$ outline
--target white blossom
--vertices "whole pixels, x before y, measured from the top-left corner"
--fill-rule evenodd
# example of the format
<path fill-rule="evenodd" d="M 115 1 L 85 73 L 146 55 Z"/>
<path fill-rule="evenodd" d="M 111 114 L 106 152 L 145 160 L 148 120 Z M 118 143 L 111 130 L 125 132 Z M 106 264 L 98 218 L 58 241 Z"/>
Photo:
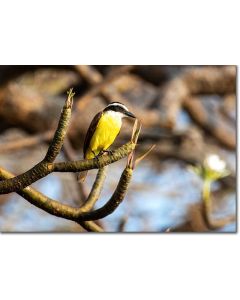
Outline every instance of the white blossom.
<path fill-rule="evenodd" d="M 223 159 L 222 161 L 219 156 L 215 154 L 212 154 L 208 155 L 204 162 L 205 167 L 206 167 L 212 170 L 220 173 L 225 171 L 226 167 L 226 163 Z"/>

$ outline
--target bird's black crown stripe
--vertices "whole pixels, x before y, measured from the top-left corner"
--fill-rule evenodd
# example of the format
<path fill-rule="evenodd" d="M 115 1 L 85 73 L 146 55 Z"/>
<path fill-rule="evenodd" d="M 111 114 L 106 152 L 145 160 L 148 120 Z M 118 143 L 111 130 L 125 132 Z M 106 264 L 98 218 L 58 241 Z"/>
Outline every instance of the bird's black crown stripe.
<path fill-rule="evenodd" d="M 122 103 L 118 102 L 113 102 L 109 104 L 104 110 L 105 111 L 111 111 L 109 110 L 119 112 L 125 113 L 124 112 L 128 111 L 124 106 Z"/>

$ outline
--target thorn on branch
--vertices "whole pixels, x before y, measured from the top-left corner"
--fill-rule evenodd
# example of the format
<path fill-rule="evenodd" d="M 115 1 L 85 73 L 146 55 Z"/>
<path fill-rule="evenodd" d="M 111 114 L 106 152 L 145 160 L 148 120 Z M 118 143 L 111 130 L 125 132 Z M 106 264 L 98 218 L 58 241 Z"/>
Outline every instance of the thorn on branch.
<path fill-rule="evenodd" d="M 135 160 L 135 166 L 137 166 L 148 154 L 149 156 L 149 154 L 156 146 L 157 145 L 152 145 L 149 150 L 148 150 L 143 154 Z"/>

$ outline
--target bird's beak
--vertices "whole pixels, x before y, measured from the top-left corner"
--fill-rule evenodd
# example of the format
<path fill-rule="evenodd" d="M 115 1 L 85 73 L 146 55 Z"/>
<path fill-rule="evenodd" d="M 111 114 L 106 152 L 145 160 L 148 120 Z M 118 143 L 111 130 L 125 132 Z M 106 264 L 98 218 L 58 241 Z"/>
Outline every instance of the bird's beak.
<path fill-rule="evenodd" d="M 135 118 L 137 117 L 132 113 L 128 111 L 123 113 L 128 117 Z"/>

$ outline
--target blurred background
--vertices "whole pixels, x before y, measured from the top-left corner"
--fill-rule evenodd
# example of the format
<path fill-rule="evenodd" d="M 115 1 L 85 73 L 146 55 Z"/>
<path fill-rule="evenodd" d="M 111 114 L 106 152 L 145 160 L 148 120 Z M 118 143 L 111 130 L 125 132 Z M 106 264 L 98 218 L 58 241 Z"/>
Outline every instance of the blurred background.
<path fill-rule="evenodd" d="M 92 118 L 110 102 L 117 101 L 124 103 L 142 121 L 142 129 L 137 150 L 139 154 L 147 150 L 154 144 L 155 148 L 139 165 L 136 169 L 125 200 L 114 213 L 99 221 L 104 230 L 110 232 L 205 232 L 210 230 L 204 221 L 200 207 L 201 203 L 202 179 L 189 170 L 189 166 L 201 163 L 210 154 L 217 154 L 225 162 L 231 175 L 214 183 L 211 194 L 213 203 L 212 217 L 217 220 L 223 220 L 222 225 L 213 230 L 217 232 L 236 232 L 236 220 L 227 217 L 236 215 L 236 66 L 145 66 L 0 66 L 0 165 L 16 174 L 22 173 L 40 161 L 44 156 L 57 124 L 62 107 L 66 97 L 66 91 L 72 86 L 75 92 L 73 112 L 65 145 L 57 160 L 82 159 L 82 149 L 84 137 Z M 0 195 L 0 230 L 6 232 L 22 231 L 73 232 L 84 231 L 81 227 L 73 222 L 52 216 L 33 206 L 13 192 L 7 195 Z M 36 182 L 33 186 L 48 196 L 61 202 L 77 206 L 81 205 L 90 189 L 97 171 L 90 171 L 84 186 L 78 184 L 73 173 L 54 173 Z M 108 174 L 101 197 L 96 206 L 99 207 L 106 202 L 114 190 L 126 163 L 125 159 L 108 166 Z M 113 148 L 129 141 L 133 123 L 126 120 Z"/>

